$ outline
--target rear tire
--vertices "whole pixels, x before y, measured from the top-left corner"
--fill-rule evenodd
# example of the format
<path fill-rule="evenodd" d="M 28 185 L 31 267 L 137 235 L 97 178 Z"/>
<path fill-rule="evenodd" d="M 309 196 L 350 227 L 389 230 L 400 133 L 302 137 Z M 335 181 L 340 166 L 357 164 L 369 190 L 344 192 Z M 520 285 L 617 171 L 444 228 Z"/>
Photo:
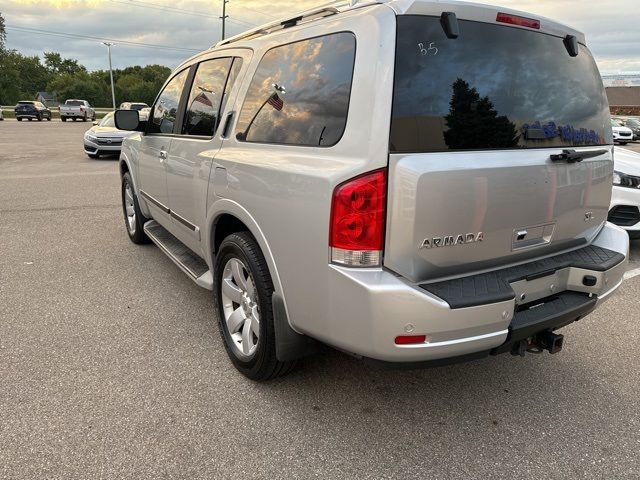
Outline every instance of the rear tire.
<path fill-rule="evenodd" d="M 37 118 L 37 121 L 41 122 L 42 120 L 42 115 L 39 114 L 36 118 Z"/>
<path fill-rule="evenodd" d="M 84 122 L 88 121 L 87 120 L 87 115 L 85 114 L 82 120 Z"/>
<path fill-rule="evenodd" d="M 237 232 L 224 239 L 216 256 L 214 271 L 214 301 L 220 330 L 226 350 L 233 364 L 240 373 L 255 381 L 266 381 L 289 373 L 295 365 L 296 361 L 282 362 L 277 359 L 276 352 L 274 323 L 272 306 L 273 284 L 265 259 L 257 243 L 249 232 Z"/>
<path fill-rule="evenodd" d="M 17 121 L 21 122 L 22 120 L 22 118 L 20 117 L 15 118 L 17 119 Z"/>
<path fill-rule="evenodd" d="M 51 121 L 52 119 L 51 115 L 50 114 L 47 118 L 47 121 Z"/>
<path fill-rule="evenodd" d="M 30 122 L 33 120 L 32 117 L 29 117 L 28 120 Z"/>
<path fill-rule="evenodd" d="M 128 235 L 131 241 L 136 244 L 144 244 L 149 243 L 149 239 L 145 233 L 143 228 L 148 219 L 142 215 L 135 192 L 131 178 L 130 173 L 126 172 L 122 177 L 121 194 L 125 224 Z"/>

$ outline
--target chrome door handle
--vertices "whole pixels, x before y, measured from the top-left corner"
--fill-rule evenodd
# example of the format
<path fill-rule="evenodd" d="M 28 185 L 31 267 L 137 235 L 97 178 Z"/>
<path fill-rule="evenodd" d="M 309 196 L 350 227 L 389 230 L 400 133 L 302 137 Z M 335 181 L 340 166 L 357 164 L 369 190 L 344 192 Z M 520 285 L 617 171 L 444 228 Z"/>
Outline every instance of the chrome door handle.
<path fill-rule="evenodd" d="M 160 150 L 159 155 L 160 160 L 161 164 L 164 160 L 166 160 L 168 156 L 167 151 L 164 150 Z"/>

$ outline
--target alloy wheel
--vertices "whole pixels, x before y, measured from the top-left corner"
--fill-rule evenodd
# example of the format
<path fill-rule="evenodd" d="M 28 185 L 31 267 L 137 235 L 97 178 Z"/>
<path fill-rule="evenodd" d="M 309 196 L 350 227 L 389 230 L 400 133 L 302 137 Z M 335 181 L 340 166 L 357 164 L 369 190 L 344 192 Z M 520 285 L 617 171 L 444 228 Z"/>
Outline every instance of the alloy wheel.
<path fill-rule="evenodd" d="M 127 220 L 127 227 L 131 235 L 135 235 L 136 225 L 136 218 L 135 207 L 132 188 L 129 182 L 125 183 L 124 202 Z"/>
<path fill-rule="evenodd" d="M 242 261 L 234 257 L 227 261 L 223 270 L 221 286 L 221 295 L 225 325 L 231 338 L 234 351 L 241 357 L 251 357 L 257 349 L 260 333 L 260 314 L 258 304 L 258 297 L 252 276 Z"/>

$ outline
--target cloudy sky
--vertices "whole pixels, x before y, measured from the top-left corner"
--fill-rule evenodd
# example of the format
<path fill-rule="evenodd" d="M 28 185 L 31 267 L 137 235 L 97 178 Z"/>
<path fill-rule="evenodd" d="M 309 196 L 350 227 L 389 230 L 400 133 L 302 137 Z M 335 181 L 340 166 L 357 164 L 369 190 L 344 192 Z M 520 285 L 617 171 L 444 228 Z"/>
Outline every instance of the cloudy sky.
<path fill-rule="evenodd" d="M 221 38 L 220 19 L 222 0 L 0 0 L 0 10 L 6 21 L 9 47 L 31 55 L 41 55 L 43 51 L 58 51 L 65 57 L 75 58 L 92 70 L 107 67 L 106 47 L 100 44 L 100 40 L 114 40 L 118 45 L 113 48 L 113 60 L 115 68 L 136 64 L 158 63 L 172 67 L 190 55 L 206 48 Z M 506 6 L 553 18 L 586 32 L 589 45 L 603 73 L 640 73 L 640 9 L 637 0 L 488 0 L 483 2 Z M 326 0 L 230 0 L 227 6 L 228 19 L 227 36 L 239 33 L 249 27 L 271 21 L 286 14 L 321 3 Z"/>

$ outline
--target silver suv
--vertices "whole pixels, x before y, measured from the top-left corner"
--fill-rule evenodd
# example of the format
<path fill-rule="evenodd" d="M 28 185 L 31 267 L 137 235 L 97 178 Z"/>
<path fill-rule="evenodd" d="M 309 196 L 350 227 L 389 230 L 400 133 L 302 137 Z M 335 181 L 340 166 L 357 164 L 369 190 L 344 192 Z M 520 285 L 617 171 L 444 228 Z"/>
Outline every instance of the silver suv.
<path fill-rule="evenodd" d="M 373 362 L 431 365 L 508 352 L 560 351 L 564 339 L 555 330 L 587 315 L 622 283 L 630 243 L 625 232 L 606 221 L 612 187 L 612 134 L 607 101 L 599 72 L 581 33 L 553 21 L 501 8 L 454 2 L 396 0 L 343 3 L 307 11 L 221 42 L 181 64 L 171 76 L 153 104 L 149 121 L 140 122 L 134 109 L 116 112 L 117 128 L 140 131 L 124 141 L 120 162 L 125 223 L 132 242 L 154 241 L 197 285 L 211 290 L 227 352 L 238 370 L 252 379 L 264 380 L 288 372 L 298 358 L 314 351 L 320 342 Z"/>

